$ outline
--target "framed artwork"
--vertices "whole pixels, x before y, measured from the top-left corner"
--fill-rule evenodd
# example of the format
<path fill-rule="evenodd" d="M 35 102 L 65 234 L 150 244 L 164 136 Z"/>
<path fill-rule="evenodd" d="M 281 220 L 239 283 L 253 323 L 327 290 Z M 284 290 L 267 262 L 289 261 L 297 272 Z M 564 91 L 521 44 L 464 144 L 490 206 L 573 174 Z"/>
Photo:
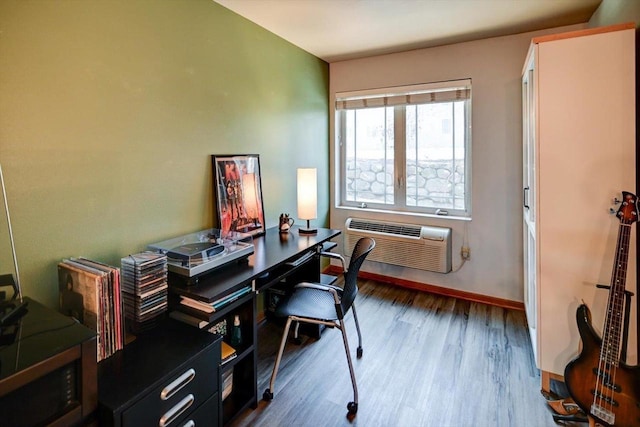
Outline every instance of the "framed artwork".
<path fill-rule="evenodd" d="M 261 191 L 261 180 L 259 160 L 259 155 L 212 155 L 212 165 L 214 192 L 214 205 L 217 221 L 217 228 L 223 231 L 234 231 L 256 235 L 264 233 L 265 229 L 263 205 Z"/>

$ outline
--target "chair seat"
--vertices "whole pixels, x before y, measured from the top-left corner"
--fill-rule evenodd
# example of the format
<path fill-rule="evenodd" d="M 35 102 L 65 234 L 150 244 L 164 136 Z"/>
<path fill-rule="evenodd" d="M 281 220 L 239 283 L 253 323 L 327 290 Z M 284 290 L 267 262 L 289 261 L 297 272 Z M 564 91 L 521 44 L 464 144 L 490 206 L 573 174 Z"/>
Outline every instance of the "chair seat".
<path fill-rule="evenodd" d="M 338 319 L 336 308 L 332 293 L 311 288 L 296 288 L 292 294 L 280 302 L 275 311 L 276 316 L 284 317 L 293 316 L 312 318 L 317 320 L 334 321 Z"/>

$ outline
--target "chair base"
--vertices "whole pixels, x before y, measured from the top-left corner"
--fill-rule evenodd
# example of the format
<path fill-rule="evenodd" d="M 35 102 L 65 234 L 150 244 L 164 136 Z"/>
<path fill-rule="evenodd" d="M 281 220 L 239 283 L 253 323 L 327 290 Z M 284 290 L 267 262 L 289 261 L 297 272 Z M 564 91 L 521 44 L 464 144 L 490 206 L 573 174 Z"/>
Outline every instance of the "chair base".
<path fill-rule="evenodd" d="M 358 408 L 358 404 L 354 402 L 349 402 L 347 406 L 348 411 L 350 415 L 355 415 L 357 412 Z"/>
<path fill-rule="evenodd" d="M 358 409 L 358 405 L 357 403 L 352 401 L 348 403 L 347 407 L 349 415 L 354 415 L 357 413 Z M 267 388 L 263 393 L 263 400 L 268 401 L 274 400 L 273 399 L 274 395 L 273 394 L 270 389 L 271 388 Z"/>
<path fill-rule="evenodd" d="M 274 396 L 273 391 L 278 370 L 287 340 L 292 322 L 296 322 L 296 329 L 300 322 L 336 328 L 341 331 L 352 384 L 354 395 L 354 400 L 348 403 L 347 407 L 349 416 L 353 416 L 357 413 L 358 405 L 358 395 L 355 375 L 349 349 L 345 326 L 342 320 L 334 321 L 327 321 L 308 318 L 303 318 L 291 314 L 287 318 L 280 344 L 279 350 L 276 358 L 270 381 L 269 386 L 263 393 L 263 400 L 268 401 L 272 401 Z M 361 344 L 361 338 L 359 333 L 359 345 L 357 349 L 357 355 L 359 359 L 363 352 Z M 357 318 L 354 311 L 353 311 L 357 326 Z M 356 308 L 353 304 L 351 308 Z"/>

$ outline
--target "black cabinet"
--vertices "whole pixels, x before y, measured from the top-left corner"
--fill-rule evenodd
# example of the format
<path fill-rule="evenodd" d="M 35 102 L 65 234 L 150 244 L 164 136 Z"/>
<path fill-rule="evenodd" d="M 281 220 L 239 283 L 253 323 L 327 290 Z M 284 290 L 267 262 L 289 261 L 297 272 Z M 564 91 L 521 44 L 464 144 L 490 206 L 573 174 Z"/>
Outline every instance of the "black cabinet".
<path fill-rule="evenodd" d="M 96 381 L 97 377 L 96 333 L 72 319 L 46 307 L 29 298 L 23 298 L 28 305 L 26 314 L 0 327 L 0 424 L 9 426 L 16 425 L 76 425 L 89 420 L 94 414 L 97 401 Z M 0 313 L 9 306 L 13 302 L 3 302 L 0 306 Z"/>
<path fill-rule="evenodd" d="M 148 334 L 138 336 L 136 340 L 114 355 L 100 363 L 98 367 L 99 383 L 99 415 L 101 426 L 186 426 L 201 420 L 197 425 L 221 426 L 220 409 L 220 336 L 213 334 L 168 319 Z"/>

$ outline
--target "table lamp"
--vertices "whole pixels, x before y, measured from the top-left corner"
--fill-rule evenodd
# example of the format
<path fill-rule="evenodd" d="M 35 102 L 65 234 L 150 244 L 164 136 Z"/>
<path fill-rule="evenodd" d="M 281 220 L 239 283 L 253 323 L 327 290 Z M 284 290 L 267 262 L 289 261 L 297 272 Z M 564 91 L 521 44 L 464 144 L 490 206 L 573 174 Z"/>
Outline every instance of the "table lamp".
<path fill-rule="evenodd" d="M 317 218 L 317 172 L 316 168 L 297 168 L 297 202 L 298 218 L 306 221 L 306 228 L 302 227 L 299 228 L 299 234 L 316 234 L 318 229 L 310 227 L 310 220 Z"/>

